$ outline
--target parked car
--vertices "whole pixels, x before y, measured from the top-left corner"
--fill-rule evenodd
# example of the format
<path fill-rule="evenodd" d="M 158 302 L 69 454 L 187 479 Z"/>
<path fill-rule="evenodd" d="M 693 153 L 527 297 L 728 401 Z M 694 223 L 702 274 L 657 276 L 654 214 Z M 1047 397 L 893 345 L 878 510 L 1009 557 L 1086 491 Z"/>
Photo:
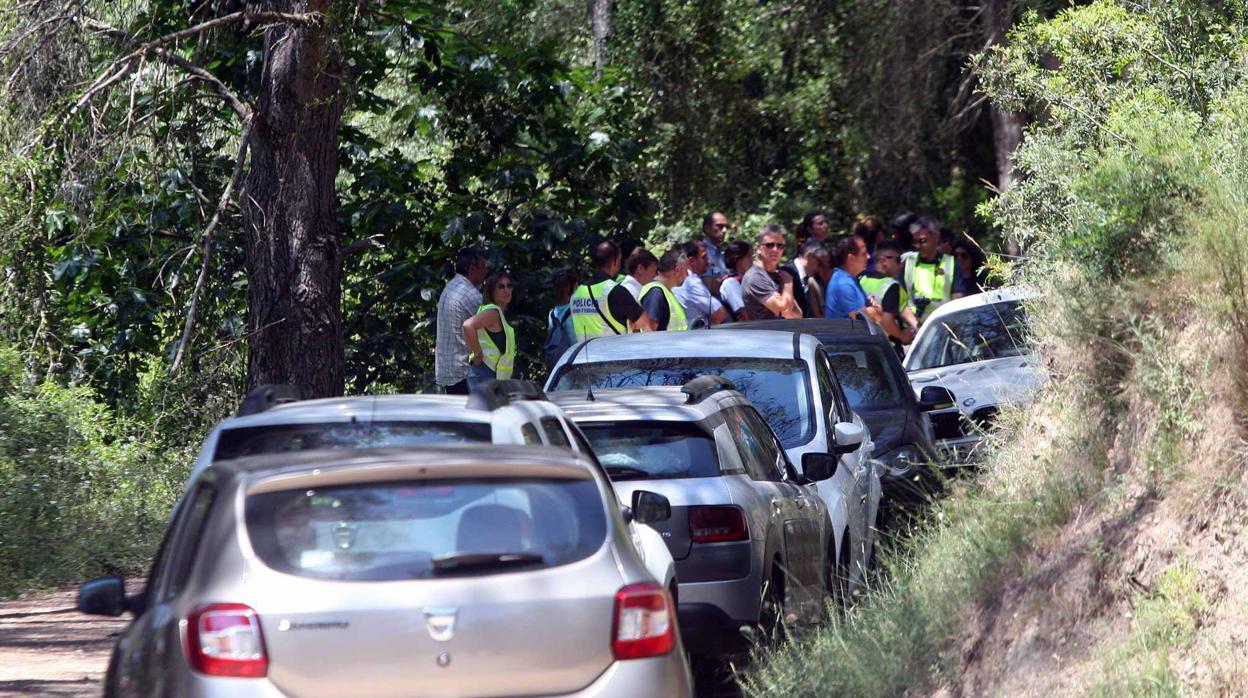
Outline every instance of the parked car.
<path fill-rule="evenodd" d="M 1001 405 L 1029 401 L 1044 383 L 1045 376 L 1028 344 L 1024 303 L 1036 294 L 1022 286 L 967 296 L 944 304 L 925 321 L 903 363 L 915 391 L 923 402 L 955 402 L 949 409 L 931 412 L 936 445 L 953 460 L 972 461 L 986 433 L 990 431 Z"/>
<path fill-rule="evenodd" d="M 939 466 L 938 451 L 932 437 L 930 423 L 923 408 L 910 388 L 906 371 L 880 325 L 864 320 L 834 319 L 781 319 L 736 323 L 720 326 L 737 329 L 789 331 L 812 335 L 822 343 L 832 369 L 851 407 L 866 422 L 875 445 L 875 459 L 882 465 L 881 480 L 884 495 L 893 501 L 907 503 L 926 499 L 939 488 L 939 479 L 933 469 Z"/>
<path fill-rule="evenodd" d="M 596 464 L 595 456 L 579 431 L 534 383 L 522 381 L 492 381 L 481 386 L 468 397 L 448 395 L 404 395 L 360 396 L 299 401 L 296 391 L 287 386 L 263 386 L 251 392 L 243 401 L 237 414 L 219 423 L 204 441 L 196 463 L 196 473 L 215 461 L 263 454 L 315 449 L 415 446 L 455 443 L 484 443 L 551 446 L 571 449 Z M 650 527 L 629 522 L 629 529 L 638 553 L 657 581 L 674 591 L 676 587 L 676 566 L 659 533 Z"/>
<path fill-rule="evenodd" d="M 708 376 L 692 380 L 682 387 L 602 389 L 550 393 L 551 399 L 582 428 L 619 492 L 653 491 L 667 496 L 673 516 L 658 526 L 677 564 L 680 618 L 686 646 L 694 654 L 714 656 L 737 653 L 748 648 L 741 626 L 760 628 L 763 637 L 771 637 L 783 617 L 812 623 L 823 617 L 826 596 L 845 575 L 835 568 L 836 556 L 827 511 L 813 483 L 829 478 L 839 463 L 834 455 L 815 452 L 804 453 L 805 477 L 796 471 L 766 420 L 726 379 Z"/>
<path fill-rule="evenodd" d="M 81 586 L 78 608 L 85 613 L 135 616 L 118 641 L 106 675 L 105 696 L 379 698 L 417 695 L 690 695 L 691 680 L 669 594 L 642 565 L 629 542 L 625 518 L 651 523 L 671 515 L 663 496 L 641 492 L 622 510 L 597 467 L 564 449 L 474 445 L 433 448 L 288 452 L 215 462 L 200 471 L 177 506 L 144 591 L 127 597 L 121 576 L 95 580 Z"/>
<path fill-rule="evenodd" d="M 779 439 L 792 463 L 802 469 L 805 453 L 831 453 L 840 456 L 840 464 L 832 478 L 818 483 L 818 493 L 827 506 L 836 542 L 836 560 L 849 574 L 847 585 L 852 592 L 859 585 L 873 554 L 881 489 L 878 470 L 871 459 L 874 447 L 863 419 L 850 408 L 820 343 L 812 337 L 791 332 L 728 330 L 709 333 L 699 331 L 643 333 L 593 339 L 579 343 L 564 353 L 545 386 L 548 391 L 670 385 L 681 386 L 701 375 L 718 375 L 728 379 L 758 409 Z"/>

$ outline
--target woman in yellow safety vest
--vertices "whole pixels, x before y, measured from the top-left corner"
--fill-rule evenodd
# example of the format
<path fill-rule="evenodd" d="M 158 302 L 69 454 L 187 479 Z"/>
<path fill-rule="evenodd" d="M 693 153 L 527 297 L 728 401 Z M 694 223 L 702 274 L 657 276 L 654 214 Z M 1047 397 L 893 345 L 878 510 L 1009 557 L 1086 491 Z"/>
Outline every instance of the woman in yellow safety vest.
<path fill-rule="evenodd" d="M 484 303 L 479 307 L 477 313 L 463 322 L 463 332 L 469 353 L 469 389 L 473 388 L 489 380 L 510 378 L 513 372 L 516 349 L 514 329 L 506 320 L 505 312 L 513 297 L 513 280 L 507 273 L 497 272 L 485 280 L 483 291 Z"/>

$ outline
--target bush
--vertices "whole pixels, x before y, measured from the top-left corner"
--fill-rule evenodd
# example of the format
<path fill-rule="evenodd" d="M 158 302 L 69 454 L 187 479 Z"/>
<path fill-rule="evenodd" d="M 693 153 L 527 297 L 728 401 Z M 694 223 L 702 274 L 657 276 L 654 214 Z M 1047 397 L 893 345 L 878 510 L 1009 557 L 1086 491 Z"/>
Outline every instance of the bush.
<path fill-rule="evenodd" d="M 154 438 L 139 419 L 118 417 L 87 388 L 62 386 L 46 380 L 36 380 L 24 371 L 16 352 L 0 347 L 0 532 L 0 598 L 34 587 L 52 585 L 112 572 L 135 573 L 147 566 L 192 462 L 194 444 L 171 448 L 165 439 Z"/>

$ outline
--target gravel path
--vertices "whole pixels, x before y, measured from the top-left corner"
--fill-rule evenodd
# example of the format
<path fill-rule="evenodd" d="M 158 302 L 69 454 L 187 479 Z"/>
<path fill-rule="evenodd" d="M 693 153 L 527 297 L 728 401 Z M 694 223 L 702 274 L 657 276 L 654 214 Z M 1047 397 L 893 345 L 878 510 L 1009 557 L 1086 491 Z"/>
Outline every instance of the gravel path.
<path fill-rule="evenodd" d="M 0 696 L 45 696 L 51 698 L 75 698 L 101 695 L 100 685 L 116 635 L 129 621 L 128 615 L 117 619 L 79 614 L 75 608 L 77 587 L 56 592 L 34 595 L 12 601 L 0 602 Z"/>

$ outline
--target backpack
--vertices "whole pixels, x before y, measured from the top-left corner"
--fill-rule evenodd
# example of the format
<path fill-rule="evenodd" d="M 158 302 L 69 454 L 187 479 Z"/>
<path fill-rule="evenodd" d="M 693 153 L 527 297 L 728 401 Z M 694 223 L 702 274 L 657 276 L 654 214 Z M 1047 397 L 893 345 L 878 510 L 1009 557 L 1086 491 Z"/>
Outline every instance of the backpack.
<path fill-rule="evenodd" d="M 553 368 L 558 360 L 573 343 L 570 330 L 571 314 L 569 305 L 562 305 L 551 310 L 548 315 L 548 331 L 542 348 L 544 361 L 548 370 Z"/>

